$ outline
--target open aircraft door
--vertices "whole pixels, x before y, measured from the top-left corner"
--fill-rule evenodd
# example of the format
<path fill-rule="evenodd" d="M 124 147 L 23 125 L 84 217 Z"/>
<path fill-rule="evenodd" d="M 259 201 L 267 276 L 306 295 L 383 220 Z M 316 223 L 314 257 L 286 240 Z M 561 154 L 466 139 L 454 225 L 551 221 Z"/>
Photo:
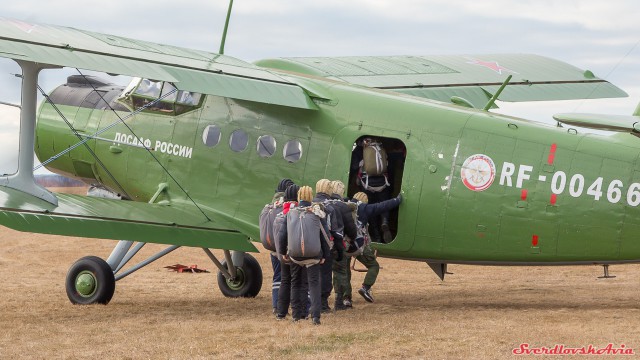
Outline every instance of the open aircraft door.
<path fill-rule="evenodd" d="M 348 175 L 347 194 L 348 198 L 362 189 L 357 180 L 360 160 L 358 153 L 364 139 L 372 138 L 381 143 L 388 156 L 387 178 L 390 186 L 386 189 L 389 198 L 397 196 L 402 190 L 403 200 L 401 207 L 390 212 L 390 226 L 393 240 L 387 244 L 380 243 L 374 244 L 386 255 L 393 255 L 409 251 L 413 246 L 417 216 L 417 211 L 405 210 L 409 207 L 417 207 L 421 192 L 422 168 L 420 161 L 424 156 L 424 151 L 420 142 L 407 131 L 392 131 L 385 129 L 371 127 L 363 128 L 353 126 L 345 128 L 336 134 L 332 141 L 326 173 L 328 178 L 334 178 L 344 180 Z M 345 158 L 344 153 L 352 155 Z"/>

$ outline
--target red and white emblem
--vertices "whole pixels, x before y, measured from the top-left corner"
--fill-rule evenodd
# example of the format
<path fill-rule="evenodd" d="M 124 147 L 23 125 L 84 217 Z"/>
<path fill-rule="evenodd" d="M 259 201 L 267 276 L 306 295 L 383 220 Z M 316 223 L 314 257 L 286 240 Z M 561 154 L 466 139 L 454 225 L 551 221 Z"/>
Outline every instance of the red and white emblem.
<path fill-rule="evenodd" d="M 491 185 L 495 178 L 496 172 L 495 164 L 491 158 L 483 154 L 476 154 L 467 158 L 464 162 L 461 169 L 461 179 L 466 187 L 473 191 L 484 191 Z"/>
<path fill-rule="evenodd" d="M 519 74 L 518 73 L 514 71 L 504 67 L 498 64 L 498 62 L 494 61 L 485 61 L 477 59 L 471 58 L 466 58 L 470 61 L 467 62 L 467 64 L 477 65 L 480 66 L 485 67 L 496 72 L 497 73 L 502 75 L 503 71 L 508 72 L 515 74 Z"/>

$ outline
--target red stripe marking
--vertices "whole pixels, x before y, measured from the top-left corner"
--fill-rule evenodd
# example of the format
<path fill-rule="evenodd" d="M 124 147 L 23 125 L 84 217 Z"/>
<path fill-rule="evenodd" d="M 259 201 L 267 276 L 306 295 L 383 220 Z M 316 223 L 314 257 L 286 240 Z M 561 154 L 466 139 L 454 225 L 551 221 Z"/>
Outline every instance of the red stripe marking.
<path fill-rule="evenodd" d="M 521 199 L 522 201 L 526 201 L 528 192 L 527 189 L 523 189 L 521 192 Z"/>
<path fill-rule="evenodd" d="M 555 143 L 551 145 L 550 152 L 548 158 L 548 164 L 551 165 L 553 164 L 555 158 L 555 154 L 557 149 L 557 143 L 556 145 Z"/>
<path fill-rule="evenodd" d="M 557 200 L 557 196 L 556 194 L 552 194 L 550 199 L 550 203 L 553 205 L 555 205 Z"/>
<path fill-rule="evenodd" d="M 533 247 L 538 246 L 538 235 L 533 235 L 532 238 L 532 245 L 535 246 Z"/>

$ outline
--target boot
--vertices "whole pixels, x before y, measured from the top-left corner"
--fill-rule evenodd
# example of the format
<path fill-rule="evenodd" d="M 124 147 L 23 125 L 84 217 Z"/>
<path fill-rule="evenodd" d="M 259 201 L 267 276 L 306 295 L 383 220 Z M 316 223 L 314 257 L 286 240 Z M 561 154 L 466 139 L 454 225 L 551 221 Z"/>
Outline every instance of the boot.
<path fill-rule="evenodd" d="M 328 303 L 328 299 L 324 299 L 324 297 L 321 301 L 321 313 L 328 313 L 332 311 Z"/>
<path fill-rule="evenodd" d="M 383 233 L 383 237 L 384 243 L 389 243 L 393 241 L 393 237 L 391 232 L 390 229 L 388 222 L 383 222 L 383 225 L 382 223 L 381 227 Z"/>
<path fill-rule="evenodd" d="M 346 309 L 348 308 L 344 305 L 343 301 L 343 297 L 341 296 L 336 294 L 335 299 L 335 303 L 334 307 L 335 311 L 347 310 Z"/>

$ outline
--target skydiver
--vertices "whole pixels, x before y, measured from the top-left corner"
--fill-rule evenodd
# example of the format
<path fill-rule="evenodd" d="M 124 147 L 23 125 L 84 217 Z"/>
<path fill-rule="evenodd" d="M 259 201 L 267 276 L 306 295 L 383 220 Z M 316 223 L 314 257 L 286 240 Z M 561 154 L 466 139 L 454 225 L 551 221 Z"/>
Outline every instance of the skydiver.
<path fill-rule="evenodd" d="M 317 234 L 302 236 L 301 230 L 296 234 L 288 229 L 287 224 L 292 220 L 292 212 L 287 212 L 286 225 L 279 228 L 277 239 L 282 257 L 285 262 L 290 260 L 291 282 L 291 304 L 293 321 L 296 322 L 305 318 L 307 295 L 309 295 L 311 304 L 310 311 L 313 325 L 320 325 L 321 307 L 321 266 L 330 255 L 327 236 L 328 229 L 325 217 L 324 207 L 319 204 L 312 205 L 313 192 L 311 188 L 303 185 L 298 192 L 298 208 L 309 208 L 311 216 L 317 216 L 320 221 L 320 227 Z M 318 256 L 306 257 L 298 257 L 290 256 L 291 251 L 288 247 L 290 243 L 303 243 L 312 239 L 319 241 L 321 251 Z M 303 275 L 308 280 L 308 291 L 303 285 Z M 299 235 L 299 239 L 291 239 Z M 282 313 L 278 313 L 278 317 L 280 318 Z M 300 216 L 301 221 L 305 218 Z"/>
<path fill-rule="evenodd" d="M 274 252 L 270 252 L 270 257 L 273 271 L 272 288 L 272 301 L 273 313 L 276 314 L 277 312 L 278 295 L 281 284 L 281 271 L 280 262 L 278 258 Z M 279 183 L 272 199 L 271 204 L 282 204 L 284 201 L 285 190 L 291 185 L 295 185 L 293 181 L 287 178 L 283 178 Z"/>
<path fill-rule="evenodd" d="M 329 297 L 333 288 L 332 281 L 332 276 L 333 252 L 337 261 L 342 261 L 344 251 L 343 238 L 343 225 L 342 218 L 330 201 L 330 194 L 332 193 L 331 182 L 327 179 L 321 179 L 316 184 L 316 195 L 312 202 L 317 203 L 321 203 L 324 205 L 329 229 L 332 242 L 328 245 L 332 252 L 326 257 L 324 262 L 321 267 L 321 283 L 322 289 L 321 293 L 322 313 L 332 312 L 328 302 Z"/>
<path fill-rule="evenodd" d="M 344 238 L 349 240 L 358 238 L 357 226 L 354 219 L 353 210 L 344 200 L 345 185 L 339 179 L 331 182 L 332 195 L 331 193 L 332 204 L 336 210 L 343 224 L 344 234 Z M 353 306 L 349 296 L 348 307 L 344 301 L 344 296 L 350 286 L 347 272 L 349 267 L 350 257 L 345 255 L 339 260 L 336 258 L 332 265 L 333 284 L 335 296 L 335 304 L 334 309 L 337 311 L 346 309 Z"/>
<path fill-rule="evenodd" d="M 388 161 L 386 151 L 381 141 L 375 138 L 366 138 L 356 144 L 357 145 L 352 153 L 352 167 L 357 167 L 357 174 L 356 183 L 367 196 L 371 204 L 385 201 L 391 198 L 391 188 L 388 176 Z M 391 232 L 389 220 L 390 216 L 388 212 L 383 212 L 369 219 L 371 240 L 375 242 L 383 242 L 388 243 L 393 240 L 393 236 Z"/>
<path fill-rule="evenodd" d="M 359 192 L 353 195 L 352 201 L 358 204 L 357 212 L 358 218 L 358 225 L 365 237 L 364 248 L 361 255 L 356 256 L 356 260 L 360 262 L 368 269 L 362 285 L 358 292 L 367 302 L 374 302 L 371 289 L 377 278 L 379 271 L 379 263 L 377 262 L 375 253 L 370 244 L 368 230 L 368 224 L 370 219 L 384 212 L 387 212 L 399 206 L 402 201 L 402 195 L 400 194 L 396 197 L 385 201 L 373 204 L 369 204 L 367 195 L 363 192 Z M 345 299 L 351 299 L 351 285 L 350 287 L 351 274 L 350 267 L 347 272 L 349 285 L 347 291 L 344 295 Z"/>
<path fill-rule="evenodd" d="M 281 320 L 285 319 L 291 302 L 291 274 L 290 261 L 286 260 L 283 255 L 286 255 L 286 246 L 281 242 L 277 244 L 278 251 L 277 256 L 279 263 L 279 276 L 280 283 L 279 290 L 277 294 L 277 302 L 276 319 Z M 276 219 L 274 223 L 274 233 L 275 239 L 279 239 L 279 233 L 281 229 L 286 226 L 286 215 L 292 207 L 297 206 L 297 195 L 299 190 L 299 186 L 295 184 L 290 184 L 284 192 L 283 201 L 283 209 L 281 214 Z"/>

